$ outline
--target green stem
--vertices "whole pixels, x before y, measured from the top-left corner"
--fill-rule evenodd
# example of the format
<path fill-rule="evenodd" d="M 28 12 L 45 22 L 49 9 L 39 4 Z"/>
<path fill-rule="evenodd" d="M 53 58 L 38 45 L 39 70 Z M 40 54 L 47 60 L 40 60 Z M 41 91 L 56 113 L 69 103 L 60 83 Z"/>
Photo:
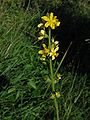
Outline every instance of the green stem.
<path fill-rule="evenodd" d="M 51 29 L 49 27 L 49 48 L 51 48 Z"/>
<path fill-rule="evenodd" d="M 56 91 L 55 90 L 54 85 L 54 83 L 53 70 L 52 63 L 52 59 L 50 57 L 50 71 L 52 84 L 52 92 Z M 51 48 L 51 29 L 49 27 L 49 48 Z"/>
<path fill-rule="evenodd" d="M 54 79 L 53 70 L 52 59 L 50 57 L 50 71 L 51 77 L 52 89 L 52 93 L 55 92 L 55 86 Z M 57 120 L 59 120 L 59 116 L 58 103 L 55 97 L 54 102 L 56 110 Z M 51 29 L 49 27 L 49 48 L 51 48 Z"/>
<path fill-rule="evenodd" d="M 54 102 L 56 110 L 57 120 L 61 120 L 59 118 L 59 114 L 58 103 L 56 99 L 55 97 Z"/>

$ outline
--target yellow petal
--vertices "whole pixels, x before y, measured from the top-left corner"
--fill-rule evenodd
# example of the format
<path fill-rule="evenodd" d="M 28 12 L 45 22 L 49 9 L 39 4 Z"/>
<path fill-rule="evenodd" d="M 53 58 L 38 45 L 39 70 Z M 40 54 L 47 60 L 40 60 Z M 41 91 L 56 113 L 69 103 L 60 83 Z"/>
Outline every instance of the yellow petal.
<path fill-rule="evenodd" d="M 41 50 L 37 53 L 42 54 L 43 54 L 43 50 Z"/>
<path fill-rule="evenodd" d="M 42 44 L 43 48 L 46 48 L 46 45 L 44 44 Z"/>
<path fill-rule="evenodd" d="M 54 38 L 52 38 L 52 42 L 54 42 Z"/>
<path fill-rule="evenodd" d="M 56 53 L 56 57 L 58 57 L 59 53 Z"/>
<path fill-rule="evenodd" d="M 51 11 L 50 16 L 50 20 L 54 19 L 53 18 L 53 13 Z"/>
<path fill-rule="evenodd" d="M 46 29 L 50 24 L 49 22 L 46 22 L 45 25 Z"/>
<path fill-rule="evenodd" d="M 43 54 L 42 57 L 45 58 L 46 58 L 46 55 Z"/>
<path fill-rule="evenodd" d="M 52 47 L 51 50 L 52 53 L 54 51 L 54 47 Z"/>
<path fill-rule="evenodd" d="M 52 94 L 50 97 L 50 99 L 55 99 L 55 94 Z"/>
<path fill-rule="evenodd" d="M 38 28 L 42 27 L 43 25 L 43 23 L 39 23 L 41 24 L 38 24 Z"/>
<path fill-rule="evenodd" d="M 54 19 L 58 18 L 56 17 L 58 16 L 54 16 Z"/>
<path fill-rule="evenodd" d="M 58 92 L 55 93 L 55 94 L 58 99 L 60 97 L 60 93 Z"/>
<path fill-rule="evenodd" d="M 42 20 L 49 21 L 49 18 L 47 16 L 43 16 L 42 18 L 41 16 Z"/>
<path fill-rule="evenodd" d="M 59 26 L 60 24 L 60 22 L 57 22 L 56 26 Z"/>
<path fill-rule="evenodd" d="M 58 45 L 55 49 L 55 52 L 59 50 L 59 49 Z"/>
<path fill-rule="evenodd" d="M 40 60 L 45 61 L 45 57 L 41 57 Z"/>
<path fill-rule="evenodd" d="M 42 36 L 38 37 L 38 40 L 42 40 L 44 37 L 45 36 Z"/>
<path fill-rule="evenodd" d="M 56 46 L 58 44 L 60 43 L 57 41 L 54 42 Z"/>
<path fill-rule="evenodd" d="M 51 23 L 50 27 L 53 29 L 55 29 L 55 24 Z"/>
<path fill-rule="evenodd" d="M 55 58 L 55 56 L 52 56 L 52 60 L 56 59 Z"/>
<path fill-rule="evenodd" d="M 41 30 L 40 33 L 43 35 L 45 35 L 45 30 Z"/>

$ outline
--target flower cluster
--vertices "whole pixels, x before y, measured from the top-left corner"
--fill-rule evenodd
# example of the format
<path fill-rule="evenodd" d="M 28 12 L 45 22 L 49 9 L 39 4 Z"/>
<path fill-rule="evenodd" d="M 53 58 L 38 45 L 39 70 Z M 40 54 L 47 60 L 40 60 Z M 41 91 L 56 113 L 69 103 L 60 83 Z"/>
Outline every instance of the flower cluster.
<path fill-rule="evenodd" d="M 57 18 L 57 16 L 54 16 L 52 12 L 50 14 L 46 14 L 48 15 L 46 16 L 41 17 L 42 21 L 38 26 L 38 28 L 41 28 L 41 31 L 40 29 L 38 40 L 42 40 L 46 38 L 49 38 L 49 36 L 46 32 L 45 29 L 49 28 L 50 29 L 55 29 L 58 25 L 59 27 L 60 23 Z M 41 45 L 43 46 L 43 49 L 38 52 L 41 56 L 41 59 L 44 60 L 47 58 L 45 57 L 51 57 L 53 61 L 57 56 L 58 58 L 59 52 L 58 54 L 59 46 L 59 42 L 58 41 L 54 41 L 54 38 L 50 39 L 52 40 L 50 44 L 51 44 L 49 47 L 49 44 L 47 48 L 46 44 Z"/>
<path fill-rule="evenodd" d="M 38 26 L 38 27 L 42 27 L 43 26 L 47 28 L 48 27 L 52 28 L 50 29 L 56 29 L 54 28 L 60 25 L 59 19 L 58 21 L 57 16 L 54 16 L 52 12 L 50 14 L 46 14 L 48 15 L 46 16 L 41 17 L 41 18 L 43 22 L 44 23 L 40 23 Z"/>
<path fill-rule="evenodd" d="M 53 61 L 55 58 L 56 57 L 60 54 L 57 52 L 59 49 L 58 44 L 59 46 L 58 41 L 56 41 L 52 43 L 51 48 L 48 47 L 44 44 L 42 45 L 43 47 L 44 48 L 37 53 L 41 54 L 42 60 L 45 60 L 47 56 L 48 57 L 51 57 Z"/>
<path fill-rule="evenodd" d="M 49 54 L 52 58 L 53 61 L 55 58 L 56 57 L 60 54 L 56 52 L 59 50 L 59 42 L 58 41 L 54 41 L 54 38 L 52 38 L 52 40 L 50 52 Z"/>
<path fill-rule="evenodd" d="M 43 45 L 43 49 L 38 52 L 38 53 L 42 55 L 41 59 L 44 60 L 45 60 L 45 58 L 49 55 L 50 49 L 48 48 L 47 47 L 44 43 Z"/>

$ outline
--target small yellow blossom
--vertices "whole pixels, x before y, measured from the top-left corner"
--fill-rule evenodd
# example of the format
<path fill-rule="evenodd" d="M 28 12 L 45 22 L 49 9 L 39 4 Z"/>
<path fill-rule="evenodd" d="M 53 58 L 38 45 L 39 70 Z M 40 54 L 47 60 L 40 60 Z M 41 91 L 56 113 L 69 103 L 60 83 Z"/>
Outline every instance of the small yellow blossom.
<path fill-rule="evenodd" d="M 43 48 L 45 49 L 39 51 L 38 53 L 42 55 L 43 60 L 45 60 L 46 56 L 48 56 L 50 50 L 49 50 L 45 44 L 43 44 Z"/>
<path fill-rule="evenodd" d="M 54 48 L 57 52 L 59 49 L 59 42 L 58 41 L 54 41 L 54 38 L 52 38 L 52 43 L 51 47 Z"/>
<path fill-rule="evenodd" d="M 43 25 L 43 23 L 39 23 L 41 24 L 38 24 L 38 28 L 42 27 Z"/>
<path fill-rule="evenodd" d="M 58 81 L 61 80 L 61 75 L 62 74 L 58 73 L 55 79 L 55 83 L 56 83 L 60 82 Z"/>
<path fill-rule="evenodd" d="M 60 97 L 60 93 L 58 92 L 54 92 L 56 93 L 52 93 L 50 97 L 50 99 L 60 98 L 58 97 Z"/>
<path fill-rule="evenodd" d="M 61 74 L 59 73 L 58 72 L 57 77 L 60 81 L 61 77 Z"/>
<path fill-rule="evenodd" d="M 50 99 L 55 99 L 55 94 L 51 94 Z"/>
<path fill-rule="evenodd" d="M 52 43 L 55 43 L 56 45 L 60 43 L 58 41 L 54 41 L 54 38 L 52 38 Z"/>
<path fill-rule="evenodd" d="M 49 54 L 52 58 L 53 61 L 55 58 L 56 57 L 60 54 L 56 52 L 60 49 L 59 48 L 57 45 L 56 48 L 52 47 L 50 53 Z"/>
<path fill-rule="evenodd" d="M 55 93 L 55 94 L 58 99 L 60 97 L 60 93 L 58 92 Z"/>
<path fill-rule="evenodd" d="M 56 45 L 54 46 L 59 45 L 59 42 L 58 41 L 54 41 L 54 38 L 52 38 L 52 44 Z"/>
<path fill-rule="evenodd" d="M 57 16 L 54 16 L 52 12 L 51 11 L 50 15 L 45 16 L 41 17 L 43 21 L 44 19 L 45 23 L 44 25 L 47 29 L 47 27 L 51 27 L 51 29 L 56 29 L 54 28 L 60 25 L 60 23 L 57 18 Z"/>
<path fill-rule="evenodd" d="M 45 30 L 42 29 L 39 33 L 40 37 L 39 35 L 38 40 L 40 40 L 44 39 L 45 35 Z"/>

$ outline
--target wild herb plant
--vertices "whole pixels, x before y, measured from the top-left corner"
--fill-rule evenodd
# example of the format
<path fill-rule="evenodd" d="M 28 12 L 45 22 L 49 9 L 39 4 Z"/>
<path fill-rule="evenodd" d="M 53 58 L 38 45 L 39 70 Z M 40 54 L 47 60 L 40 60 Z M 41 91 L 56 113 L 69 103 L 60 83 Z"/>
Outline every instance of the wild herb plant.
<path fill-rule="evenodd" d="M 30 11 L 25 11 L 21 8 L 16 5 L 16 1 L 20 1 L 18 0 L 12 0 L 14 1 L 8 0 L 11 1 L 11 5 L 6 3 L 2 4 L 0 4 L 0 76 L 1 74 L 5 76 L 6 76 L 8 83 L 3 87 L 1 78 L 0 80 L 0 87 L 2 88 L 0 92 L 0 120 L 50 120 L 54 119 L 53 115 L 54 105 L 52 104 L 54 100 L 52 96 L 56 97 L 56 99 L 58 103 L 60 119 L 63 120 L 89 120 L 89 116 L 90 106 L 89 108 L 90 100 L 90 90 L 89 84 L 88 84 L 90 80 L 85 76 L 80 76 L 74 72 L 72 71 L 66 70 L 64 65 L 61 69 L 60 69 L 59 69 L 65 57 L 67 52 L 65 54 L 60 62 L 60 64 L 56 63 L 57 59 L 52 60 L 53 70 L 53 71 L 54 76 L 56 71 L 60 70 L 61 77 L 61 81 L 58 77 L 56 73 L 55 84 L 55 90 L 57 90 L 53 93 L 51 90 L 52 88 L 50 74 L 50 70 L 48 66 L 50 61 L 47 59 L 51 58 L 52 59 L 52 56 L 46 56 L 45 60 L 41 62 L 45 64 L 41 64 L 37 54 L 39 47 L 32 44 L 34 39 L 35 41 L 36 39 L 35 35 L 37 32 L 37 27 L 36 27 L 38 19 L 42 16 L 47 9 L 50 8 L 54 5 L 55 0 L 53 1 L 53 5 L 48 1 L 47 2 L 51 4 L 49 4 L 45 3 L 45 7 L 41 4 L 38 6 L 30 8 Z M 48 46 L 48 38 L 43 39 L 45 40 L 40 40 L 40 42 L 45 43 L 46 47 Z M 60 96 L 58 99 L 55 93 L 55 92 L 59 92 Z M 47 34 L 49 28 L 44 27 Z M 42 11 L 39 6 L 42 6 L 44 12 L 40 12 Z M 32 0 L 34 3 L 34 1 L 38 4 L 37 0 Z M 51 36 L 53 31 L 55 30 L 51 30 Z M 42 54 L 40 54 L 41 56 L 40 58 L 42 59 Z M 42 45 L 42 50 L 44 49 Z M 5 81 L 4 79 L 3 83 L 3 85 Z M 42 79 L 45 78 L 45 80 Z M 51 42 L 52 44 L 52 39 Z M 56 68 L 58 65 L 57 69 Z"/>
<path fill-rule="evenodd" d="M 52 30 L 53 30 L 60 25 L 60 21 L 57 18 L 57 16 L 53 16 L 55 15 L 51 12 L 52 13 L 49 13 L 45 16 L 41 17 L 42 21 L 38 26 L 38 28 L 40 28 L 39 36 L 38 39 L 39 41 L 44 40 L 42 46 L 43 48 L 38 52 L 41 56 L 40 58 L 43 62 L 44 60 L 44 63 L 49 61 L 49 66 L 47 80 L 49 80 L 49 86 L 51 86 L 52 90 L 51 88 L 52 93 L 51 94 L 50 99 L 53 99 L 54 101 L 55 108 L 57 119 L 58 120 L 59 120 L 59 112 L 57 99 L 60 97 L 60 93 L 56 88 L 56 84 L 57 86 L 56 82 L 57 84 L 61 78 L 61 74 L 59 72 L 58 74 L 59 67 L 60 69 L 61 64 L 64 59 L 67 52 L 66 50 L 66 54 L 65 52 L 64 56 L 60 62 L 60 63 L 55 71 L 54 65 L 55 61 L 55 60 L 59 55 L 59 41 L 55 41 L 53 36 L 52 35 Z"/>

